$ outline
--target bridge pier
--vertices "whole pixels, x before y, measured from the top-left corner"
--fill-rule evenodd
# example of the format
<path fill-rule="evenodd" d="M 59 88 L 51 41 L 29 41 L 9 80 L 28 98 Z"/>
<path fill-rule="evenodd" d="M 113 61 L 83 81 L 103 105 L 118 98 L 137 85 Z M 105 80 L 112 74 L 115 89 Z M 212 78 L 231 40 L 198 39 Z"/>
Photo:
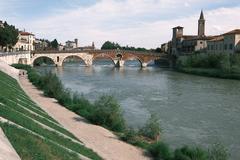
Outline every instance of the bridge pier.
<path fill-rule="evenodd" d="M 54 62 L 57 68 L 58 67 L 62 67 L 62 64 L 64 63 L 60 62 Z"/>
<path fill-rule="evenodd" d="M 123 67 L 125 62 L 124 60 L 118 60 L 115 62 L 114 60 L 115 64 L 115 67 Z"/>
<path fill-rule="evenodd" d="M 147 67 L 148 63 L 142 62 L 141 67 L 143 68 Z"/>
<path fill-rule="evenodd" d="M 89 67 L 93 65 L 93 60 L 92 59 L 90 60 L 85 60 L 84 63 L 85 63 L 87 67 Z"/>

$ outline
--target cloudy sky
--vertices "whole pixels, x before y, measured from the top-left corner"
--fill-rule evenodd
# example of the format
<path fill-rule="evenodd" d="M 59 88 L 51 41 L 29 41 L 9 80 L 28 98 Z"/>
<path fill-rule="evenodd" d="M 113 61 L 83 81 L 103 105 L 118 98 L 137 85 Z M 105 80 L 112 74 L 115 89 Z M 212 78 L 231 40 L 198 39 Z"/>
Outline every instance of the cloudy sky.
<path fill-rule="evenodd" d="M 220 34 L 236 28 L 240 28 L 240 0 L 0 0 L 0 20 L 6 21 L 17 26 L 21 30 L 25 29 L 30 32 L 32 32 L 39 38 L 47 38 L 51 40 L 56 38 L 61 42 L 78 38 L 81 46 L 88 45 L 93 41 L 99 47 L 107 40 L 118 42 L 122 45 L 130 45 L 138 47 L 155 48 L 159 46 L 163 43 L 171 39 L 172 33 L 171 28 L 178 25 L 184 26 L 184 34 L 197 34 L 197 21 L 202 8 L 204 11 L 206 22 L 206 31 L 208 35 Z"/>

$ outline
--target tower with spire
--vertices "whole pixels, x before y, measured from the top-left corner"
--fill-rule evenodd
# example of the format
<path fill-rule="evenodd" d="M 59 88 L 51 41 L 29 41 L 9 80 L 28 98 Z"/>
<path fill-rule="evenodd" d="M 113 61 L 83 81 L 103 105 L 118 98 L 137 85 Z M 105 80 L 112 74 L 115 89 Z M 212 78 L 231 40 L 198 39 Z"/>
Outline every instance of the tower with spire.
<path fill-rule="evenodd" d="M 200 17 L 198 21 L 198 37 L 204 37 L 205 35 L 205 21 L 203 11 L 201 11 Z"/>

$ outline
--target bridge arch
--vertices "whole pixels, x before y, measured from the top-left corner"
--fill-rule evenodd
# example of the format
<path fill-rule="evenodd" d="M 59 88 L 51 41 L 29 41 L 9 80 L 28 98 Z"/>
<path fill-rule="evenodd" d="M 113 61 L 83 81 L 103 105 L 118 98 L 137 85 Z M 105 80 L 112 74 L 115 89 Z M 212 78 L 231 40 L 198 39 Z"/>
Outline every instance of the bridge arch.
<path fill-rule="evenodd" d="M 43 56 L 39 56 L 32 59 L 32 65 L 34 66 L 36 64 L 36 60 L 41 59 L 39 58 L 44 58 L 48 59 L 53 63 L 51 64 L 57 65 L 53 58 L 49 56 L 43 55 L 45 56 L 41 55 Z"/>
<path fill-rule="evenodd" d="M 126 61 L 131 61 L 135 60 L 139 62 L 141 67 L 143 67 L 143 65 L 144 61 L 139 57 L 135 55 L 131 54 L 128 54 L 128 56 L 124 56 L 123 59 L 125 62 L 126 64 Z"/>
<path fill-rule="evenodd" d="M 114 61 L 114 57 L 111 56 L 105 53 L 101 53 L 103 54 L 98 54 L 93 56 L 92 61 L 93 62 L 97 59 L 107 59 L 111 60 L 112 64 L 115 65 L 116 65 L 116 62 Z"/>
<path fill-rule="evenodd" d="M 85 61 L 84 57 L 83 57 L 79 55 L 68 55 L 64 57 L 63 57 L 61 61 L 59 60 L 61 64 L 62 67 L 66 59 L 71 58 L 71 57 L 74 58 L 74 57 L 77 58 L 85 64 L 83 65 L 87 65 L 86 61 Z"/>

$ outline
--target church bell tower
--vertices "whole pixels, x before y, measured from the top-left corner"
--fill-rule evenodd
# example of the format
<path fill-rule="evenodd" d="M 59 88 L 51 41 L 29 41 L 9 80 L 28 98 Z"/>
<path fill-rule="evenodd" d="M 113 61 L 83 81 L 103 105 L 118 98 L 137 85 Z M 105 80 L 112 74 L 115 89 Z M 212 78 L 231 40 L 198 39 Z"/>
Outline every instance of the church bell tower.
<path fill-rule="evenodd" d="M 198 36 L 200 37 L 204 37 L 205 35 L 205 21 L 203 11 L 201 11 L 200 17 L 198 21 Z"/>

